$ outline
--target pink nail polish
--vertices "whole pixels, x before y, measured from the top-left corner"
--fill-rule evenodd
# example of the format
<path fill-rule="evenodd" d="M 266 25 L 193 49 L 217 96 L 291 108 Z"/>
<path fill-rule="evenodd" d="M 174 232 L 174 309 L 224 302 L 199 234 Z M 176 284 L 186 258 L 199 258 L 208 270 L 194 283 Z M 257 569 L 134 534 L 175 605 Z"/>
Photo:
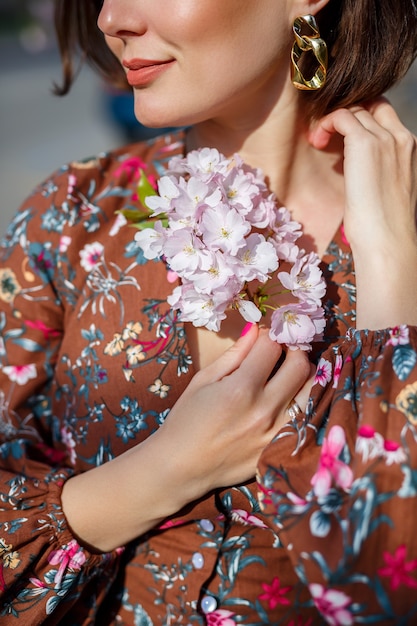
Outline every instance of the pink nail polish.
<path fill-rule="evenodd" d="M 242 337 L 248 333 L 254 325 L 253 323 L 249 322 L 244 326 L 244 327 L 242 331 L 240 336 Z"/>

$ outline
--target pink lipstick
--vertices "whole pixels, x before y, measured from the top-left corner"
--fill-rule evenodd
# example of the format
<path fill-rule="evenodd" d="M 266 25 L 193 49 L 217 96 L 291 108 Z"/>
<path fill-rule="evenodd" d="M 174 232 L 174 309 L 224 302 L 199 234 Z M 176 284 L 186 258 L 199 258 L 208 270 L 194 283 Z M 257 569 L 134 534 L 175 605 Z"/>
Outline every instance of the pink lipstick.
<path fill-rule="evenodd" d="M 157 77 L 171 66 L 174 62 L 174 60 L 165 61 L 138 59 L 133 59 L 129 60 L 124 60 L 123 64 L 127 69 L 127 80 L 130 85 L 134 87 L 138 87 L 145 86 L 151 82 Z"/>

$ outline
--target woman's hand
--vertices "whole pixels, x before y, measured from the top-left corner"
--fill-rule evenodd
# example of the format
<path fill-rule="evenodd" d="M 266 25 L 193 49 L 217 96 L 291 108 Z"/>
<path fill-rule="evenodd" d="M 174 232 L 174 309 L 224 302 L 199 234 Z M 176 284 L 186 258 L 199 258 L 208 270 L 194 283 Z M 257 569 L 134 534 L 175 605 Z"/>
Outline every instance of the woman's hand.
<path fill-rule="evenodd" d="M 417 324 L 417 293 L 415 275 L 417 264 L 416 208 L 417 202 L 417 139 L 403 126 L 393 108 L 386 99 L 382 98 L 368 105 L 337 110 L 320 120 L 310 133 L 311 144 L 318 149 L 325 149 L 332 135 L 338 133 L 344 137 L 345 212 L 344 217 L 345 234 L 352 248 L 357 278 L 357 324 L 359 328 L 382 328 L 406 323 Z"/>
<path fill-rule="evenodd" d="M 241 483 L 254 477 L 259 455 L 289 417 L 286 410 L 293 397 L 297 394 L 297 403 L 304 409 L 311 389 L 313 371 L 304 351 L 288 351 L 284 362 L 274 376 L 269 376 L 282 353 L 282 348 L 268 338 L 268 333 L 254 326 L 216 361 L 198 373 L 174 406 L 162 427 L 142 443 L 109 462 L 69 479 L 65 485 L 62 496 L 63 508 L 69 525 L 79 541 L 98 551 L 108 551 L 125 544 L 149 530 L 190 502 L 203 496 L 213 488 Z"/>
<path fill-rule="evenodd" d="M 198 372 L 171 411 L 164 425 L 154 436 L 156 441 L 164 442 L 174 473 L 178 478 L 178 489 L 182 491 L 186 500 L 191 501 L 218 487 L 238 484 L 254 477 L 258 459 L 263 449 L 272 439 L 279 429 L 289 418 L 286 408 L 297 393 L 297 404 L 306 405 L 311 385 L 312 368 L 305 352 L 289 350 L 282 365 L 271 378 L 271 373 L 282 354 L 282 347 L 270 340 L 266 330 L 261 331 L 254 325 L 248 333 L 242 337 L 213 364 Z"/>

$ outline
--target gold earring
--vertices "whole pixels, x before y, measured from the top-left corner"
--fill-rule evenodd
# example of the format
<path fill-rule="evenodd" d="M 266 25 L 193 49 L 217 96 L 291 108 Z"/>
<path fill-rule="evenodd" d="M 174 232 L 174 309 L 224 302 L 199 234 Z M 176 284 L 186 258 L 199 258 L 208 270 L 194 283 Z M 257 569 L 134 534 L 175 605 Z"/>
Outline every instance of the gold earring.
<path fill-rule="evenodd" d="M 317 90 L 323 87 L 326 80 L 328 60 L 328 55 L 327 46 L 324 40 L 320 38 L 320 33 L 314 16 L 310 15 L 305 15 L 295 19 L 293 26 L 293 30 L 295 38 L 291 53 L 292 69 L 292 82 L 297 89 L 304 90 Z M 311 51 L 318 64 L 315 74 L 310 80 L 305 79 L 298 65 L 303 54 L 310 51 Z M 304 34 L 307 29 L 308 34 Z"/>

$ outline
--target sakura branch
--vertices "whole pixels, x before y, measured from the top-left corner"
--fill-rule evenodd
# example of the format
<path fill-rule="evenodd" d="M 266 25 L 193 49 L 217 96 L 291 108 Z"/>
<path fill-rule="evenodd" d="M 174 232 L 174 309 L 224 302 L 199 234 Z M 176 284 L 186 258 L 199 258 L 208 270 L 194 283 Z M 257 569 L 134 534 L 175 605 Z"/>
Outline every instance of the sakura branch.
<path fill-rule="evenodd" d="M 307 254 L 295 244 L 301 234 L 301 225 L 291 219 L 288 209 L 278 206 L 275 195 L 269 191 L 261 171 L 250 167 L 236 154 L 229 160 L 215 149 L 205 148 L 188 153 L 186 157 L 175 157 L 169 162 L 167 173 L 158 180 L 158 194 L 142 174 L 139 184 L 139 196 L 143 205 L 137 213 L 129 211 L 128 219 L 140 230 L 134 237 L 147 259 L 164 258 L 169 268 L 182 280 L 168 298 L 169 304 L 178 311 L 180 320 L 190 322 L 195 326 L 218 331 L 229 309 L 237 309 L 247 322 L 257 322 L 271 309 L 270 338 L 293 349 L 310 350 L 312 341 L 319 340 L 325 325 L 321 299 L 325 292 L 325 284 L 316 253 Z M 274 303 L 274 297 L 284 293 L 291 294 L 293 302 L 282 307 Z M 281 264 L 285 264 L 285 271 L 279 271 Z"/>

